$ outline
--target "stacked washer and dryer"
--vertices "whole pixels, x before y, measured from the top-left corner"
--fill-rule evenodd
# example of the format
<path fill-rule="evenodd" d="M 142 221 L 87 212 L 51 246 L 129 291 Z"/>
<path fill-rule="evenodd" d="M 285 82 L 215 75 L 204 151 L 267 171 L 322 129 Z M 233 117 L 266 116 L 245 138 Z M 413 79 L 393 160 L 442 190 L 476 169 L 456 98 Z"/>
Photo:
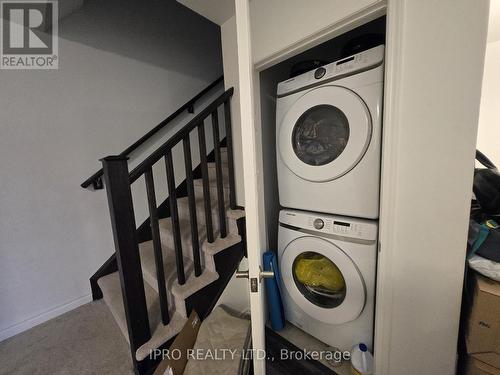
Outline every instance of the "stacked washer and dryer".
<path fill-rule="evenodd" d="M 384 46 L 381 45 L 324 66 L 277 84 L 277 166 L 280 204 L 285 208 L 279 214 L 278 250 L 281 278 L 281 289 L 287 320 L 324 342 L 342 350 L 348 350 L 362 341 L 372 350 L 373 341 L 379 199 L 381 153 Z"/>

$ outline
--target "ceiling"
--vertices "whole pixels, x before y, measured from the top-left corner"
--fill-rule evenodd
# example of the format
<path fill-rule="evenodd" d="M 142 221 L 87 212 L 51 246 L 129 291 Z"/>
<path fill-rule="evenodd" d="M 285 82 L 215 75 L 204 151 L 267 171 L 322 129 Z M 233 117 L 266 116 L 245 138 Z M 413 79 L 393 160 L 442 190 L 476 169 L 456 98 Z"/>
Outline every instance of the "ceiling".
<path fill-rule="evenodd" d="M 176 0 L 180 3 L 189 8 L 213 22 L 219 25 L 221 25 L 231 17 L 235 13 L 235 9 L 234 0 Z"/>
<path fill-rule="evenodd" d="M 494 42 L 500 40 L 500 0 L 490 0 L 490 12 L 489 19 L 488 38 L 488 42 Z"/>

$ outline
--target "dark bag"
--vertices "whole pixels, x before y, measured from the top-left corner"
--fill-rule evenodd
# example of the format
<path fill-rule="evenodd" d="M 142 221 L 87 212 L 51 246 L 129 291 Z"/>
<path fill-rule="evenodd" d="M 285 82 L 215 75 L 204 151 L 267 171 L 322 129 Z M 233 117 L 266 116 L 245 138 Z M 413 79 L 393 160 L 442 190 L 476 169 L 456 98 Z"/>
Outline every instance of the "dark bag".
<path fill-rule="evenodd" d="M 500 263 L 500 228 L 496 228 L 491 230 L 486 238 L 482 244 L 476 252 L 476 254 L 484 258 Z"/>
<path fill-rule="evenodd" d="M 476 168 L 474 173 L 473 190 L 477 200 L 480 205 L 483 212 L 488 215 L 493 216 L 500 216 L 500 173 L 494 164 L 483 154 L 478 150 L 476 150 L 476 160 L 487 168 Z"/>

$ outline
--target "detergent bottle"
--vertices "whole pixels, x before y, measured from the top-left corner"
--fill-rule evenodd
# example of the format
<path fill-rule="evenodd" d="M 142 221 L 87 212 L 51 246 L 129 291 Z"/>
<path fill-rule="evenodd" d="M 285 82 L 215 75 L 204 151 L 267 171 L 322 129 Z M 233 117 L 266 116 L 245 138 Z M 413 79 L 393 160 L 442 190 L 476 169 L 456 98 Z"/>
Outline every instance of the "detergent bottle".
<path fill-rule="evenodd" d="M 363 343 L 359 343 L 361 344 L 355 346 L 352 350 L 351 355 L 351 371 L 352 375 L 371 375 L 373 372 L 373 355 L 369 352 L 367 346 Z"/>

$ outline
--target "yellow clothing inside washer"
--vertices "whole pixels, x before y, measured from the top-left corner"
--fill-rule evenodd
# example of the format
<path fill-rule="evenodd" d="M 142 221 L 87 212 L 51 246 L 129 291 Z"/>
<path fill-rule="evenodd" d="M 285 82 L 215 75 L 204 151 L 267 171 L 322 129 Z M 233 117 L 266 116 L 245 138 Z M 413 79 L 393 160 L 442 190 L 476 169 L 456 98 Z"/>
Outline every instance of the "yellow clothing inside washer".
<path fill-rule="evenodd" d="M 320 287 L 328 290 L 332 292 L 337 292 L 343 290 L 345 287 L 345 281 L 339 269 L 335 264 L 325 257 L 319 254 L 315 254 L 314 256 L 310 257 L 303 256 L 295 261 L 294 268 L 295 274 L 299 282 L 310 287 Z"/>

